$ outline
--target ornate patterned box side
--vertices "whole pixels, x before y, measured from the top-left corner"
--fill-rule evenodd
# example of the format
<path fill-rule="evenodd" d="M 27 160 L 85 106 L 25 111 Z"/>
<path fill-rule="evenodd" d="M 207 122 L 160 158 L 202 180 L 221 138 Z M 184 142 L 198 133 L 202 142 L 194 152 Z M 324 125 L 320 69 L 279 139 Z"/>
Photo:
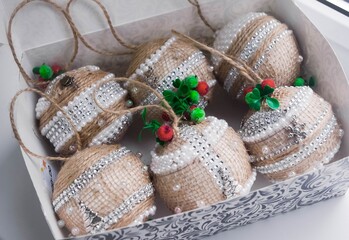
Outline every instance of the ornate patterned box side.
<path fill-rule="evenodd" d="M 233 229 L 237 227 L 256 222 L 273 216 L 278 214 L 287 212 L 328 199 L 344 195 L 349 187 L 349 158 L 346 158 L 326 166 L 322 170 L 317 170 L 299 177 L 295 178 L 266 187 L 253 192 L 245 196 L 218 203 L 214 205 L 194 211 L 154 220 L 150 222 L 140 225 L 117 230 L 93 236 L 78 238 L 80 240 L 101 240 L 143 239 L 141 240 L 162 239 L 198 239 L 202 238 Z"/>
<path fill-rule="evenodd" d="M 293 179 L 268 186 L 255 191 L 246 196 L 215 204 L 209 207 L 153 220 L 144 224 L 116 230 L 97 235 L 81 237 L 80 239 L 196 239 L 232 229 L 236 227 L 250 223 L 321 201 L 331 197 L 343 195 L 349 186 L 349 160 L 343 157 L 349 156 L 349 134 L 345 134 L 340 152 L 335 158 L 336 162 L 331 163 L 323 168 Z M 208 14 L 208 18 L 217 26 L 223 26 L 226 21 L 236 15 L 251 11 L 267 11 L 289 25 L 293 29 L 302 49 L 305 61 L 305 67 L 309 73 L 315 76 L 318 81 L 317 92 L 334 106 L 334 110 L 346 133 L 349 133 L 348 109 L 349 101 L 349 87 L 345 76 L 337 59 L 326 41 L 291 0 L 284 1 L 264 0 L 222 0 L 209 4 L 203 4 L 203 11 Z M 120 26 L 120 29 L 129 29 L 127 36 L 144 42 L 152 38 L 161 37 L 168 34 L 168 29 L 175 28 L 180 31 L 187 32 L 196 37 L 202 37 L 205 33 L 202 24 L 198 18 L 193 19 L 194 10 L 188 7 L 176 11 Z M 65 235 L 57 226 L 57 220 L 52 209 L 51 200 L 51 191 L 45 186 L 40 169 L 40 162 L 23 154 L 26 164 L 39 198 L 45 216 L 55 238 L 63 239 Z M 33 114 L 27 109 L 33 109 L 35 100 L 29 98 L 19 104 L 17 116 L 18 126 L 24 135 L 23 139 L 31 144 L 32 149 L 45 154 L 45 149 L 38 139 L 33 139 L 32 128 L 35 123 Z M 23 56 L 23 61 L 28 71 L 33 66 L 42 62 L 43 55 L 48 56 L 62 53 L 58 49 L 67 44 L 70 40 L 45 45 L 26 51 Z M 99 56 L 82 49 L 81 53 L 77 60 L 76 64 L 80 66 L 88 64 L 92 60 L 103 69 L 108 69 L 111 65 L 119 66 L 119 58 L 108 58 Z M 228 114 L 231 109 L 227 104 L 222 104 L 219 112 L 210 110 L 209 114 L 223 118 L 228 121 L 231 126 L 237 127 L 240 121 L 237 117 L 233 118 Z M 153 147 L 153 141 L 143 142 L 141 147 L 134 140 L 137 133 L 133 136 L 127 136 L 123 143 L 132 149 L 145 152 Z M 87 36 L 107 44 L 109 40 L 105 36 L 109 34 L 107 29 L 89 34 Z M 63 53 L 57 58 L 64 59 Z M 150 157 L 144 153 L 145 159 Z M 330 79 L 332 84 L 327 84 Z M 58 169 L 52 166 L 52 170 Z"/>

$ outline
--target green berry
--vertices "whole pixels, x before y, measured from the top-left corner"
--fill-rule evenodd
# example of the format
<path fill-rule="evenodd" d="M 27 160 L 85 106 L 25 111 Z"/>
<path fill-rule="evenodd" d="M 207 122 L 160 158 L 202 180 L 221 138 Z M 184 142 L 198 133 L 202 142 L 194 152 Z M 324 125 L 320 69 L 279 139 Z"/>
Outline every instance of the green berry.
<path fill-rule="evenodd" d="M 39 73 L 40 67 L 36 66 L 38 67 L 34 67 L 32 71 L 33 71 L 34 74 L 39 74 L 40 72 Z"/>
<path fill-rule="evenodd" d="M 198 84 L 198 80 L 197 76 L 191 75 L 193 76 L 190 76 L 186 77 L 184 81 L 185 81 L 185 82 L 188 86 L 190 89 L 194 89 L 196 88 Z"/>
<path fill-rule="evenodd" d="M 203 109 L 199 108 L 195 108 L 194 111 L 193 109 L 190 116 L 192 121 L 194 121 L 198 123 L 202 122 L 205 118 L 205 111 Z"/>
<path fill-rule="evenodd" d="M 187 85 L 183 84 L 184 85 L 181 85 L 177 91 L 177 95 L 180 97 L 184 97 L 188 95 L 190 91 L 189 87 Z"/>
<path fill-rule="evenodd" d="M 199 102 L 200 98 L 200 94 L 195 90 L 191 90 L 189 93 L 189 99 L 195 104 L 197 104 Z"/>
<path fill-rule="evenodd" d="M 305 80 L 303 78 L 299 77 L 295 79 L 297 80 L 294 81 L 294 86 L 304 86 L 305 84 Z"/>
<path fill-rule="evenodd" d="M 45 64 L 44 64 L 42 65 L 41 65 L 39 70 L 40 76 L 44 79 L 48 80 L 49 79 L 53 76 L 53 71 L 51 67 Z"/>

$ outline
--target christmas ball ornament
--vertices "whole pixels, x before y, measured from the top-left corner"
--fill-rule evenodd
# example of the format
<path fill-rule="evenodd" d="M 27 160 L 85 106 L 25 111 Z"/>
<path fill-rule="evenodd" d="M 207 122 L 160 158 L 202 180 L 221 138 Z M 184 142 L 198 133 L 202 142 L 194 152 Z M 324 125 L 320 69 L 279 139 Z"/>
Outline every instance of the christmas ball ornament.
<path fill-rule="evenodd" d="M 219 120 L 214 117 L 207 117 L 204 121 L 199 124 L 193 125 L 180 125 L 178 134 L 173 137 L 172 141 L 167 143 L 163 146 L 159 145 L 151 153 L 152 158 L 151 169 L 154 175 L 154 185 L 156 189 L 169 208 L 176 213 L 193 209 L 218 202 L 226 199 L 245 194 L 249 191 L 255 179 L 255 173 L 252 169 L 248 161 L 248 154 L 238 134 L 223 120 Z"/>
<path fill-rule="evenodd" d="M 130 123 L 132 118 L 131 114 L 117 115 L 103 111 L 99 106 L 106 108 L 112 108 L 118 110 L 123 110 L 127 108 L 127 90 L 123 89 L 118 83 L 110 81 L 115 75 L 101 71 L 97 66 L 87 66 L 64 73 L 52 80 L 46 89 L 45 93 L 49 95 L 52 99 L 62 107 L 66 114 L 68 114 L 80 135 L 83 148 L 87 146 L 98 145 L 105 143 L 113 143 L 118 141 L 124 134 Z M 76 137 L 72 128 L 68 120 L 63 116 L 62 112 L 57 109 L 45 98 L 40 98 L 36 106 L 36 117 L 40 120 L 39 127 L 41 134 L 47 138 L 53 145 L 56 152 L 64 154 L 73 154 L 76 150 Z"/>
<path fill-rule="evenodd" d="M 250 154 L 250 161 L 257 170 L 272 180 L 283 180 L 293 176 L 302 174 L 317 167 L 329 162 L 339 149 L 343 132 L 338 124 L 333 112 L 330 104 L 314 93 L 310 87 L 305 86 L 303 87 L 279 87 L 272 93 L 270 99 L 277 99 L 279 103 L 279 107 L 273 111 L 267 103 L 261 103 L 261 107 L 259 111 L 249 113 L 242 124 L 241 135 L 246 147 Z"/>
<path fill-rule="evenodd" d="M 203 53 L 195 47 L 176 37 L 172 37 L 167 39 L 156 40 L 145 44 L 139 47 L 134 56 L 126 75 L 131 79 L 138 80 L 147 84 L 160 93 L 161 93 L 165 90 L 171 90 L 176 86 L 172 83 L 177 79 L 183 79 L 189 77 L 187 80 L 189 88 L 195 88 L 198 84 L 197 80 L 206 82 L 210 88 L 211 92 L 204 97 L 198 105 L 203 108 L 206 106 L 216 81 L 209 63 Z M 131 83 L 128 83 L 127 87 L 134 102 L 139 105 L 155 104 L 159 102 L 155 94 L 146 89 L 142 89 Z M 191 78 L 189 76 L 196 76 L 197 79 Z"/>
<path fill-rule="evenodd" d="M 216 32 L 216 37 L 213 46 L 216 49 L 227 55 L 232 56 L 249 66 L 256 73 L 262 78 L 273 78 L 277 86 L 289 86 L 293 84 L 293 80 L 300 75 L 300 55 L 295 37 L 285 24 L 283 24 L 273 17 L 263 13 L 250 12 L 234 20 Z M 239 72 L 233 67 L 216 55 L 212 55 L 212 61 L 215 68 L 217 79 L 228 93 L 234 97 L 243 98 L 244 90 L 249 84 Z"/>
<path fill-rule="evenodd" d="M 154 189 L 150 180 L 148 172 L 144 170 L 144 166 L 138 156 L 129 151 L 127 148 L 116 145 L 103 145 L 99 146 L 94 146 L 77 153 L 66 162 L 58 174 L 54 187 L 53 198 L 53 207 L 58 216 L 61 220 L 57 223 L 62 227 L 62 221 L 66 228 L 74 235 L 92 234 L 136 223 L 137 224 L 141 223 L 155 213 L 154 198 Z"/>

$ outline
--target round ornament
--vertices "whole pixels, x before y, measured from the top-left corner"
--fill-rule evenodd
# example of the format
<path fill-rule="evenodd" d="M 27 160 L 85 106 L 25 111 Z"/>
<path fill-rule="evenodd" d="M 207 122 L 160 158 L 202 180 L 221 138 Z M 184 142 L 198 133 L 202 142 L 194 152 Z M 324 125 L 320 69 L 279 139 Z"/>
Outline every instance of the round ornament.
<path fill-rule="evenodd" d="M 139 224 L 155 213 L 154 198 L 154 189 L 150 180 L 148 171 L 144 171 L 144 166 L 138 156 L 127 149 L 118 145 L 102 145 L 100 146 L 94 146 L 77 153 L 66 162 L 58 174 L 54 187 L 53 198 L 53 206 L 55 211 L 60 219 L 58 222 L 59 226 L 63 222 L 67 229 L 74 235 L 93 234 L 104 231 L 133 224 Z"/>
<path fill-rule="evenodd" d="M 332 110 L 331 105 L 315 93 L 310 87 L 305 86 L 303 87 L 277 87 L 268 99 L 277 99 L 279 103 L 279 107 L 275 110 L 269 109 L 274 106 L 269 101 L 270 107 L 265 103 L 261 104 L 260 111 L 250 112 L 246 117 L 243 123 L 240 132 L 246 147 L 250 154 L 250 161 L 257 171 L 265 175 L 272 180 L 283 180 L 301 174 L 318 167 L 330 161 L 339 149 L 343 132 L 340 128 Z"/>
<path fill-rule="evenodd" d="M 248 193 L 255 179 L 255 173 L 252 169 L 248 161 L 248 155 L 243 143 L 238 135 L 224 120 L 220 120 L 214 117 L 207 117 L 204 121 L 195 125 L 183 125 L 179 127 L 178 135 L 173 138 L 172 141 L 162 146 L 158 145 L 151 153 L 152 157 L 151 170 L 154 175 L 154 186 L 166 204 L 174 213 L 178 213 L 211 204 L 240 195 Z"/>
<path fill-rule="evenodd" d="M 302 59 L 300 55 L 296 40 L 292 30 L 289 30 L 287 25 L 283 24 L 272 16 L 259 12 L 251 12 L 237 18 L 226 25 L 221 29 L 217 31 L 213 47 L 226 55 L 234 57 L 247 65 L 262 78 L 273 78 L 278 86 L 291 86 L 294 80 L 300 73 L 300 66 Z M 227 92 L 234 97 L 239 98 L 243 96 L 243 92 L 249 85 L 245 78 L 240 75 L 239 71 L 216 55 L 212 55 L 212 60 L 216 73 L 217 79 Z"/>
<path fill-rule="evenodd" d="M 52 80 L 46 89 L 45 93 L 49 95 L 52 99 L 62 107 L 66 114 L 68 114 L 80 135 L 83 148 L 89 146 L 116 142 L 123 136 L 131 122 L 132 118 L 132 114 L 117 115 L 105 112 L 98 106 L 120 110 L 128 109 L 128 104 L 127 100 L 128 92 L 117 83 L 108 80 L 115 78 L 113 74 L 102 71 L 97 66 L 87 66 L 64 73 Z M 36 106 L 36 116 L 40 122 L 39 127 L 41 134 L 47 138 L 53 145 L 56 152 L 64 154 L 73 154 L 76 150 L 76 137 L 71 125 L 59 110 L 52 105 L 46 98 L 40 98 Z"/>
<path fill-rule="evenodd" d="M 204 55 L 200 50 L 195 47 L 176 37 L 172 37 L 168 39 L 162 39 L 149 42 L 138 47 L 130 64 L 130 66 L 126 74 L 130 79 L 140 81 L 146 83 L 160 93 L 161 93 L 165 90 L 173 90 L 173 82 L 177 79 L 183 79 L 189 76 L 197 76 L 198 81 L 206 82 L 205 87 L 201 82 L 201 92 L 207 95 L 198 103 L 198 107 L 203 108 L 206 106 L 211 95 L 213 88 L 216 83 L 215 77 L 212 73 L 213 69 Z M 139 105 L 157 104 L 159 101 L 155 94 L 145 89 L 140 88 L 130 82 L 127 87 L 134 102 Z M 204 91 L 210 89 L 209 93 Z"/>

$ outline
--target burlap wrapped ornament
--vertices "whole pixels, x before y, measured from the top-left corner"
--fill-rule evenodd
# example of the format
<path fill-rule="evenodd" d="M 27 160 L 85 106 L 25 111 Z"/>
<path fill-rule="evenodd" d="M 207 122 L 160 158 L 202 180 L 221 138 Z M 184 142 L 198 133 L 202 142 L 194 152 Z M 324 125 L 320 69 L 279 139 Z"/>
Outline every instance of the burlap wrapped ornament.
<path fill-rule="evenodd" d="M 96 103 L 98 100 L 98 104 L 104 108 L 111 108 L 121 110 L 126 109 L 131 106 L 128 96 L 128 92 L 116 82 L 107 81 L 115 77 L 113 74 L 102 71 L 97 66 L 86 66 L 81 68 L 67 72 L 55 78 L 48 86 L 45 93 L 51 97 L 55 102 L 59 104 L 72 120 L 81 138 L 83 148 L 87 146 L 98 145 L 105 143 L 114 143 L 121 139 L 130 124 L 132 118 L 132 114 L 117 115 L 108 113 L 102 110 Z M 36 116 L 40 121 L 39 127 L 41 134 L 47 138 L 53 145 L 56 152 L 64 154 L 73 154 L 76 150 L 76 138 L 71 126 L 62 113 L 45 98 L 40 98 L 36 106 Z"/>
<path fill-rule="evenodd" d="M 200 81 L 206 81 L 211 91 L 204 97 L 198 105 L 198 107 L 204 108 L 207 104 L 212 92 L 213 88 L 216 83 L 215 77 L 212 72 L 213 68 L 209 63 L 207 59 L 201 51 L 192 45 L 174 36 L 168 39 L 161 39 L 149 42 L 138 47 L 138 49 L 135 53 L 126 74 L 131 79 L 140 81 L 147 84 L 156 90 L 161 94 L 164 90 L 173 89 L 172 81 L 178 79 L 176 78 L 183 79 L 190 75 L 196 75 Z M 136 84 L 128 83 L 127 88 L 133 101 L 138 105 L 154 104 L 159 103 L 159 101 L 155 94 L 145 89 L 139 89 Z"/>
<path fill-rule="evenodd" d="M 248 193 L 255 179 L 255 173 L 252 169 L 248 161 L 249 157 L 242 141 L 237 133 L 223 120 L 219 120 L 214 117 L 207 117 L 204 121 L 199 124 L 193 125 L 182 125 L 179 129 L 178 135 L 173 138 L 167 145 L 161 146 L 157 146 L 151 153 L 152 156 L 151 169 L 154 175 L 153 183 L 156 189 L 166 204 L 173 212 L 177 213 L 190 210 L 240 195 Z"/>
<path fill-rule="evenodd" d="M 273 92 L 272 97 L 278 99 L 280 106 L 277 110 L 272 110 L 268 108 L 266 104 L 263 104 L 261 110 L 250 114 L 242 124 L 241 135 L 246 147 L 250 154 L 250 161 L 257 170 L 272 180 L 283 180 L 306 172 L 329 162 L 340 148 L 343 131 L 338 124 L 333 112 L 330 104 L 313 92 L 312 88 L 306 87 L 279 87 Z"/>
<path fill-rule="evenodd" d="M 69 231 L 74 235 L 91 234 L 120 227 L 126 226 L 130 224 L 139 224 L 155 213 L 154 198 L 154 189 L 150 180 L 147 168 L 137 156 L 124 147 L 117 145 L 102 145 L 100 146 L 94 146 L 77 153 L 66 162 L 58 174 L 54 187 L 53 198 L 53 206 L 55 211 L 61 220 L 57 221 L 60 227 L 66 226 Z"/>
<path fill-rule="evenodd" d="M 283 24 L 273 17 L 264 13 L 255 12 L 251 12 L 237 18 L 226 25 L 221 29 L 217 31 L 213 46 L 216 49 L 229 56 L 232 56 L 247 64 L 256 73 L 263 79 L 267 78 L 271 78 L 275 80 L 277 86 L 291 86 L 294 80 L 300 73 L 300 66 L 302 59 L 300 55 L 296 40 L 292 30 L 289 30 L 287 25 Z M 231 96 L 239 98 L 243 96 L 243 91 L 249 84 L 244 77 L 240 75 L 239 71 L 233 67 L 217 55 L 212 55 L 212 61 L 215 69 L 217 80 Z"/>

